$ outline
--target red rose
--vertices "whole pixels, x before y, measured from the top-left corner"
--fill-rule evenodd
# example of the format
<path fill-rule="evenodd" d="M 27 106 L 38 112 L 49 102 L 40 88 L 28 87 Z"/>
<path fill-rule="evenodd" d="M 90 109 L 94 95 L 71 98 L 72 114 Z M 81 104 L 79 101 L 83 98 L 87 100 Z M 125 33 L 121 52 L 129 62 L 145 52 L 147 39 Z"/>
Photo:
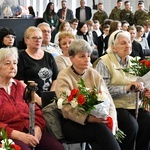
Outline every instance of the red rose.
<path fill-rule="evenodd" d="M 139 61 L 141 62 L 139 63 L 144 64 L 148 61 L 144 59 L 144 60 Z"/>
<path fill-rule="evenodd" d="M 21 149 L 18 145 L 14 144 L 12 144 L 9 146 L 15 150 L 21 150 Z"/>
<path fill-rule="evenodd" d="M 71 95 L 69 95 L 68 100 L 68 102 L 71 102 L 72 101 L 74 97 Z"/>
<path fill-rule="evenodd" d="M 107 119 L 108 122 L 107 125 L 112 132 L 113 126 L 113 121 L 112 117 L 108 116 Z"/>
<path fill-rule="evenodd" d="M 85 102 L 86 101 L 84 96 L 85 95 L 82 94 L 78 95 L 78 96 L 77 100 L 79 105 L 83 105 Z"/>
<path fill-rule="evenodd" d="M 71 97 L 75 97 L 79 91 L 79 89 L 73 89 L 72 91 L 71 89 L 71 94 L 69 94 L 73 96 Z"/>
<path fill-rule="evenodd" d="M 146 65 L 149 69 L 150 67 L 150 61 L 146 61 L 148 62 L 145 62 L 145 67 Z"/>

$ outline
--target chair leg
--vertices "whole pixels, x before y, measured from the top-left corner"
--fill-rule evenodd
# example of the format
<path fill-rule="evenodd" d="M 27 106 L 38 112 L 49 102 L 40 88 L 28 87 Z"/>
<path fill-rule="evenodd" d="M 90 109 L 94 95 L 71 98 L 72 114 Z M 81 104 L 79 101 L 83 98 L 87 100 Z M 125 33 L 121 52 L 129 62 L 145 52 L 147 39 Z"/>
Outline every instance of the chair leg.
<path fill-rule="evenodd" d="M 85 142 L 83 143 L 82 144 L 82 150 L 86 150 L 86 142 Z"/>

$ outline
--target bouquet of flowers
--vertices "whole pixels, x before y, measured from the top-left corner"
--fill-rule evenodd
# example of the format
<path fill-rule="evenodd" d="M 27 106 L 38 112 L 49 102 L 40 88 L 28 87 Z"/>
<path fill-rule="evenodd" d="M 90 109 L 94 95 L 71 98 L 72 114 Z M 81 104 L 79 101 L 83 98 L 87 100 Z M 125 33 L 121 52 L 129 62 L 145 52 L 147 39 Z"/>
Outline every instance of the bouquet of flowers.
<path fill-rule="evenodd" d="M 4 129 L 5 128 L 2 128 L 0 134 L 0 139 L 2 139 L 0 146 L 0 150 L 21 150 L 21 148 L 17 145 L 10 139 L 7 138 L 7 134 Z"/>
<path fill-rule="evenodd" d="M 86 111 L 89 114 L 91 114 L 98 118 L 103 118 L 107 120 L 108 121 L 107 125 L 113 133 L 118 141 L 121 142 L 121 139 L 124 139 L 125 135 L 122 131 L 118 129 L 115 134 L 114 131 L 114 122 L 111 116 L 109 116 L 109 108 L 110 102 L 109 104 L 109 99 L 106 92 L 98 91 L 99 90 L 95 87 L 94 87 L 91 89 L 86 87 L 82 78 L 79 83 L 78 81 L 78 88 L 72 89 L 71 92 L 67 93 L 68 92 L 63 92 L 60 99 L 58 100 L 57 105 L 58 103 L 58 108 L 61 108 L 60 103 L 62 103 L 62 105 L 70 105 L 74 108 L 76 108 L 78 109 L 80 113 L 82 113 Z"/>
<path fill-rule="evenodd" d="M 147 88 L 150 88 L 149 83 L 149 81 L 147 83 L 147 79 L 148 81 L 149 79 L 150 73 L 150 60 L 147 59 L 146 61 L 146 59 L 139 61 L 137 57 L 135 57 L 135 58 L 131 60 L 132 65 L 130 67 L 123 69 L 124 72 L 129 73 L 136 76 L 140 76 L 137 80 L 137 81 L 141 81 L 144 82 L 144 86 Z M 143 94 L 142 104 L 141 102 L 141 107 L 145 109 L 146 110 L 150 111 L 150 98 L 146 97 Z"/>

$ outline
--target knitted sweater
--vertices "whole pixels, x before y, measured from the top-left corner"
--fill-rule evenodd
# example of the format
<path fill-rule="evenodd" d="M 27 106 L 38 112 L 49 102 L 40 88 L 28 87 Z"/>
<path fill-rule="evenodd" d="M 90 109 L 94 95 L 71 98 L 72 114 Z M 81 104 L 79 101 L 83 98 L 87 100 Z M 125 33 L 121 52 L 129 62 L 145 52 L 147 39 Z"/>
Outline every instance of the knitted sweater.
<path fill-rule="evenodd" d="M 93 88 L 94 86 L 99 90 L 103 89 L 104 90 L 108 93 L 110 101 L 110 104 L 109 113 L 113 118 L 115 121 L 116 123 L 116 112 L 114 104 L 112 99 L 104 82 L 102 78 L 96 70 L 90 67 L 88 68 L 82 76 L 78 75 L 72 71 L 71 67 L 69 67 L 67 68 L 62 70 L 59 74 L 57 79 L 56 92 L 57 97 L 59 98 L 62 92 L 69 90 L 70 92 L 73 88 L 77 88 L 77 84 L 80 80 L 81 77 L 84 81 L 86 87 L 89 88 Z M 69 105 L 63 105 L 62 110 L 62 111 L 64 118 L 68 118 L 68 119 L 72 120 L 81 124 L 84 124 L 85 119 L 87 115 L 87 113 L 86 112 L 80 115 L 78 115 L 77 110 Z"/>
<path fill-rule="evenodd" d="M 24 87 L 22 85 L 19 81 L 15 80 L 15 82 L 18 84 L 12 83 L 10 96 L 3 88 L 0 88 L 0 128 L 4 127 L 7 132 L 8 136 L 9 138 L 10 136 L 12 131 L 15 130 L 22 131 L 25 129 L 29 131 L 29 108 L 23 98 Z M 37 125 L 43 130 L 45 123 L 42 113 L 39 107 L 35 106 L 35 124 Z"/>

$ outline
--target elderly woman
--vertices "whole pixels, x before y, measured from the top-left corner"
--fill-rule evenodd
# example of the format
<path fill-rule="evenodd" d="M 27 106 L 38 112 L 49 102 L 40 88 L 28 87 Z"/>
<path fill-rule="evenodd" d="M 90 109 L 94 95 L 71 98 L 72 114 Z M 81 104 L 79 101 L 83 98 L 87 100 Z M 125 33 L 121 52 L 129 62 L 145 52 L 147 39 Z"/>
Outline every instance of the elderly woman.
<path fill-rule="evenodd" d="M 58 56 L 55 57 L 55 59 L 58 69 L 58 71 L 62 71 L 61 70 L 68 67 L 69 66 L 71 66 L 72 62 L 71 62 L 69 57 L 68 50 L 70 44 L 75 38 L 74 34 L 71 32 L 65 31 L 61 33 L 60 32 L 58 40 L 59 42 L 59 47 L 60 47 L 62 51 L 62 55 Z"/>
<path fill-rule="evenodd" d="M 130 56 L 131 52 L 131 41 L 130 34 L 126 31 L 117 30 L 111 34 L 109 41 L 109 46 L 107 50 L 107 54 L 101 57 L 97 63 L 95 68 L 102 76 L 105 81 L 110 93 L 111 94 L 115 104 L 117 111 L 118 125 L 121 130 L 127 135 L 125 139 L 120 144 L 122 150 L 133 150 L 133 148 L 135 140 L 136 140 L 136 150 L 149 150 L 150 148 L 150 114 L 149 112 L 142 109 L 139 109 L 139 113 L 137 121 L 135 118 L 135 112 L 136 94 L 137 93 L 133 92 L 131 87 L 133 87 L 137 90 L 141 90 L 142 88 L 142 84 L 138 82 L 136 82 L 136 77 L 130 75 L 125 73 L 122 69 L 122 68 L 126 68 L 126 67 L 131 65 L 131 61 L 129 61 L 133 58 Z"/>
<path fill-rule="evenodd" d="M 87 142 L 91 144 L 92 148 L 92 150 L 100 150 L 100 149 L 104 150 L 108 149 L 115 150 L 121 150 L 111 131 L 107 126 L 106 123 L 107 121 L 102 118 L 96 118 L 96 117 L 92 115 L 88 115 L 88 112 L 80 113 L 80 115 L 77 113 L 78 109 L 70 107 L 72 106 L 70 105 L 61 105 L 59 99 L 57 104 L 62 111 L 64 119 L 62 121 L 62 130 L 64 134 L 64 136 L 68 139 L 79 142 Z M 70 59 L 72 63 L 72 66 L 62 70 L 58 75 L 56 87 L 56 94 L 58 98 L 61 97 L 61 94 L 66 91 L 70 91 L 75 88 L 77 88 L 77 83 L 80 81 L 81 77 L 84 81 L 86 87 L 91 88 L 95 87 L 99 90 L 103 89 L 108 93 L 109 109 L 108 107 L 109 112 L 109 116 L 110 114 L 114 120 L 116 125 L 117 125 L 116 115 L 116 111 L 111 97 L 107 89 L 101 76 L 93 68 L 89 66 L 90 62 L 90 57 L 92 50 L 89 44 L 89 43 L 82 39 L 77 39 L 79 40 L 73 40 L 70 45 L 68 51 Z"/>
<path fill-rule="evenodd" d="M 0 109 L 0 128 L 4 128 L 6 130 L 8 137 L 9 138 L 13 139 L 14 142 L 21 147 L 22 150 L 30 150 L 31 147 L 35 147 L 35 149 L 41 150 L 45 149 L 46 150 L 63 150 L 63 148 L 61 144 L 49 134 L 44 131 L 45 122 L 41 111 L 40 108 L 35 105 L 35 134 L 34 136 L 30 134 L 29 133 L 29 107 L 23 98 L 24 88 L 22 84 L 18 80 L 12 79 L 16 76 L 17 70 L 18 56 L 17 49 L 13 47 L 11 48 L 1 48 L 0 51 Z"/>
<path fill-rule="evenodd" d="M 41 49 L 42 39 L 42 32 L 39 28 L 31 26 L 32 27 L 27 28 L 24 34 L 24 39 L 27 47 L 25 51 L 21 51 L 19 54 L 18 72 L 16 78 L 26 84 L 29 80 L 33 80 L 34 81 L 38 84 L 38 88 L 37 93 L 40 97 L 41 95 L 41 91 L 55 91 L 55 87 L 57 75 L 58 73 L 57 66 L 53 57 L 51 53 L 46 52 Z M 41 101 L 39 97 L 37 98 L 37 102 L 41 107 Z"/>
<path fill-rule="evenodd" d="M 8 47 L 15 46 L 15 40 L 16 38 L 15 33 L 12 29 L 5 27 L 4 27 L 0 29 L 0 48 L 4 47 Z"/>

